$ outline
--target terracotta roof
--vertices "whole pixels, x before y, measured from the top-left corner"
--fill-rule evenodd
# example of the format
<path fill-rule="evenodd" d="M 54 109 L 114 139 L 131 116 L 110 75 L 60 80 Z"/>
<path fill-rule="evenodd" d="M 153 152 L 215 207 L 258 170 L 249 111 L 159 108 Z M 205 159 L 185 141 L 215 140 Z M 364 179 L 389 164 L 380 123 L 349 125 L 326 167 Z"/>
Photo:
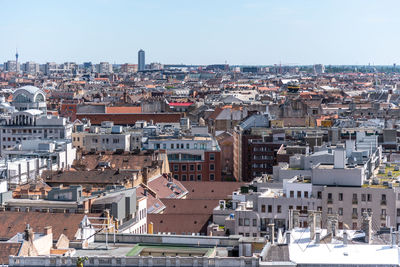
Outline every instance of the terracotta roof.
<path fill-rule="evenodd" d="M 112 106 L 114 107 L 106 107 L 106 113 L 109 114 L 119 114 L 123 113 L 124 114 L 130 114 L 141 113 L 141 107 L 130 106 L 120 107 Z"/>
<path fill-rule="evenodd" d="M 206 234 L 209 221 L 211 221 L 211 216 L 207 214 L 206 215 L 200 214 L 191 215 L 189 216 L 185 214 L 147 214 L 147 223 L 153 222 L 153 229 L 154 233 L 162 232 L 171 233 L 181 234 L 196 233 L 201 233 Z"/>
<path fill-rule="evenodd" d="M 67 185 L 78 185 L 101 184 L 105 185 L 116 184 L 123 185 L 131 181 L 133 176 L 133 171 L 121 171 L 105 169 L 106 170 L 78 171 L 66 171 L 62 172 L 52 171 L 44 171 L 42 174 L 43 179 L 51 186 L 62 184 Z"/>
<path fill-rule="evenodd" d="M 158 213 L 162 212 L 165 208 L 165 206 L 163 202 L 159 199 L 154 196 L 153 194 L 148 193 L 145 196 L 144 189 L 142 186 L 138 186 L 136 190 L 136 196 L 139 197 L 147 197 L 147 212 L 148 214 L 153 213 Z"/>
<path fill-rule="evenodd" d="M 170 105 L 168 106 L 182 106 L 187 107 L 193 105 L 193 103 L 189 102 L 172 102 L 168 104 Z"/>
<path fill-rule="evenodd" d="M 89 217 L 99 217 L 99 214 L 86 214 L 64 213 L 53 213 L 31 212 L 16 212 L 6 211 L 4 212 L 0 212 L 0 240 L 7 240 L 14 236 L 18 233 L 22 233 L 25 229 L 27 224 L 29 223 L 34 232 L 44 233 L 43 232 L 44 227 L 48 226 L 52 226 L 53 240 L 58 240 L 61 234 L 63 234 L 67 236 L 69 240 L 75 240 L 75 234 L 77 233 L 79 226 L 85 215 Z"/>
<path fill-rule="evenodd" d="M 0 242 L 0 265 L 8 265 L 9 261 L 9 256 L 17 256 L 19 252 L 22 245 L 22 243 L 1 242 Z"/>
<path fill-rule="evenodd" d="M 147 186 L 156 193 L 158 198 L 162 199 L 163 198 L 181 198 L 187 195 L 187 189 L 183 186 L 181 182 L 176 180 L 172 178 L 172 182 L 169 182 L 168 179 L 163 177 L 164 176 L 159 176 L 159 177 L 152 179 L 148 181 Z"/>
<path fill-rule="evenodd" d="M 188 192 L 187 199 L 209 199 L 220 200 L 228 198 L 228 195 L 232 195 L 232 192 L 236 190 L 246 183 L 240 182 L 214 182 L 210 181 L 210 182 L 206 181 L 198 182 L 187 181 L 183 181 L 182 184 L 187 188 Z"/>
<path fill-rule="evenodd" d="M 219 200 L 211 199 L 162 199 L 162 202 L 165 204 L 166 208 L 163 214 L 187 214 L 185 215 L 194 214 L 201 214 L 206 215 L 204 214 L 212 215 L 213 209 L 218 206 Z"/>
<path fill-rule="evenodd" d="M 145 155 L 139 154 L 141 155 L 123 154 L 104 154 L 100 155 L 94 154 L 85 154 L 83 158 L 80 160 L 79 164 L 90 170 L 97 169 L 99 162 L 109 162 L 112 169 L 117 169 L 124 170 L 122 169 L 140 170 L 144 167 L 151 166 L 152 162 L 152 155 Z"/>
<path fill-rule="evenodd" d="M 178 123 L 183 114 L 179 113 L 146 113 L 124 114 L 88 114 L 81 113 L 76 115 L 78 119 L 83 120 L 81 119 L 86 118 L 90 120 L 91 124 L 96 125 L 100 125 L 104 121 L 113 121 L 115 125 L 135 125 L 136 121 L 143 120 L 148 122 L 152 120 L 155 123 L 169 123 L 173 122 Z"/>

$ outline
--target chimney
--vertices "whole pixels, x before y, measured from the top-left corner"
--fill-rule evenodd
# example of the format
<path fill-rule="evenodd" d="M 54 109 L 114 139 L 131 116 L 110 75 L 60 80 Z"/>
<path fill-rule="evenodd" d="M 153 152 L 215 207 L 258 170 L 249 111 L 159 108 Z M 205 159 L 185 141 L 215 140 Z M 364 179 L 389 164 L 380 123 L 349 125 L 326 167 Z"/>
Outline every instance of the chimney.
<path fill-rule="evenodd" d="M 268 224 L 270 234 L 270 238 L 271 244 L 274 244 L 275 235 L 274 234 L 274 224 L 272 223 L 270 224 Z"/>
<path fill-rule="evenodd" d="M 288 231 L 286 233 L 286 244 L 290 245 L 288 244 L 290 244 L 290 239 L 291 233 L 292 232 Z"/>
<path fill-rule="evenodd" d="M 314 239 L 315 231 L 315 216 L 314 211 L 310 210 L 312 211 L 308 211 L 308 224 L 310 228 L 310 240 L 313 240 Z"/>
<path fill-rule="evenodd" d="M 392 227 L 391 229 L 391 246 L 392 248 L 395 247 L 397 242 L 396 241 L 396 233 Z"/>
<path fill-rule="evenodd" d="M 343 246 L 346 247 L 348 242 L 348 235 L 346 231 L 346 229 L 343 233 Z"/>
<path fill-rule="evenodd" d="M 143 167 L 142 172 L 142 178 L 143 184 L 147 185 L 148 179 L 148 169 L 147 167 Z"/>
<path fill-rule="evenodd" d="M 362 219 L 362 230 L 364 231 L 365 235 L 365 241 L 366 243 L 370 243 L 372 236 L 372 216 L 366 212 L 363 212 Z"/>
<path fill-rule="evenodd" d="M 315 239 L 315 244 L 318 244 L 316 245 L 320 244 L 321 235 L 320 231 L 317 231 L 315 234 L 316 238 Z"/>
<path fill-rule="evenodd" d="M 45 227 L 44 228 L 44 233 L 45 235 L 49 235 L 52 234 L 52 226 L 47 226 Z"/>

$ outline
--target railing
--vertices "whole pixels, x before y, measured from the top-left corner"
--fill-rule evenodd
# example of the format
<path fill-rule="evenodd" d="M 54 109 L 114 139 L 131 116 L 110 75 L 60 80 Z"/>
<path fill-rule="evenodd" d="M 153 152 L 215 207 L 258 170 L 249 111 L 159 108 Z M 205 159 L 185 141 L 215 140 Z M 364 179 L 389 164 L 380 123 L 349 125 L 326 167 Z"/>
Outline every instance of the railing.
<path fill-rule="evenodd" d="M 352 215 L 352 219 L 358 219 L 358 214 L 354 213 Z"/>
<path fill-rule="evenodd" d="M 386 200 L 381 200 L 381 205 L 385 205 L 385 207 L 387 203 Z"/>
<path fill-rule="evenodd" d="M 352 204 L 358 204 L 358 199 L 353 199 L 352 202 Z"/>
<path fill-rule="evenodd" d="M 333 199 L 327 199 L 327 204 L 333 204 Z"/>

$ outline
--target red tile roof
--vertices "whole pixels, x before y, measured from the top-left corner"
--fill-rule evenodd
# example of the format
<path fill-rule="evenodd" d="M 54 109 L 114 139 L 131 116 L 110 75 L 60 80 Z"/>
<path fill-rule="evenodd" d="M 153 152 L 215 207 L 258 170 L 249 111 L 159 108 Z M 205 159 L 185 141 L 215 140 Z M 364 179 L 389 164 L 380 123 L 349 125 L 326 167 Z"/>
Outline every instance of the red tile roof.
<path fill-rule="evenodd" d="M 30 224 L 30 227 L 34 229 L 32 231 L 42 233 L 45 226 L 52 226 L 53 240 L 58 240 L 61 234 L 66 235 L 71 240 L 75 240 L 75 234 L 77 233 L 79 226 L 85 215 L 92 217 L 99 217 L 99 214 L 86 214 L 64 213 L 53 213 L 31 212 L 14 212 L 7 211 L 3 212 L 0 212 L 0 240 L 7 240 L 9 239 L 18 233 L 22 233 L 26 229 L 26 224 Z"/>
<path fill-rule="evenodd" d="M 17 256 L 20 250 L 22 243 L 0 242 L 0 265 L 8 265 L 9 261 L 9 256 Z"/>
<path fill-rule="evenodd" d="M 132 114 L 141 113 L 141 107 L 130 106 L 120 107 L 112 106 L 114 107 L 106 107 L 106 113 L 109 114 Z"/>
<path fill-rule="evenodd" d="M 79 113 L 75 116 L 80 120 L 86 118 L 90 120 L 91 124 L 96 125 L 100 125 L 104 121 L 113 121 L 115 125 L 132 125 L 136 123 L 136 121 L 143 120 L 149 122 L 152 120 L 155 123 L 171 123 L 173 122 L 178 123 L 183 114 L 179 113 L 146 113 L 124 114 L 94 114 L 86 113 L 88 114 Z"/>
<path fill-rule="evenodd" d="M 240 187 L 246 183 L 240 182 L 205 182 L 207 181 L 197 182 L 185 181 L 181 183 L 187 188 L 188 192 L 187 199 L 209 199 L 220 200 L 228 198 L 228 195 L 232 195 L 232 192 L 240 188 Z"/>

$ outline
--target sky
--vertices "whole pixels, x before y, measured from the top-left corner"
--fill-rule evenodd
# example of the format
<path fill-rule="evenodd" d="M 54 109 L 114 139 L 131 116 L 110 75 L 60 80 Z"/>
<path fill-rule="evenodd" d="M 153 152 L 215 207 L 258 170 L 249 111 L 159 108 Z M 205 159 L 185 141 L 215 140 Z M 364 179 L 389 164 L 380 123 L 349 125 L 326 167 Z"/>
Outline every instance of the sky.
<path fill-rule="evenodd" d="M 146 53 L 146 63 L 159 62 L 166 64 L 216 64 L 227 63 L 231 65 L 306 65 L 319 63 L 337 65 L 347 64 L 352 65 L 389 65 L 400 62 L 400 0 L 96 0 L 34 0 L 0 0 L 0 62 L 14 59 L 16 47 L 18 49 L 20 62 L 33 61 L 40 63 L 51 62 L 94 62 L 107 61 L 113 63 L 137 63 L 137 50 L 144 49 Z"/>

